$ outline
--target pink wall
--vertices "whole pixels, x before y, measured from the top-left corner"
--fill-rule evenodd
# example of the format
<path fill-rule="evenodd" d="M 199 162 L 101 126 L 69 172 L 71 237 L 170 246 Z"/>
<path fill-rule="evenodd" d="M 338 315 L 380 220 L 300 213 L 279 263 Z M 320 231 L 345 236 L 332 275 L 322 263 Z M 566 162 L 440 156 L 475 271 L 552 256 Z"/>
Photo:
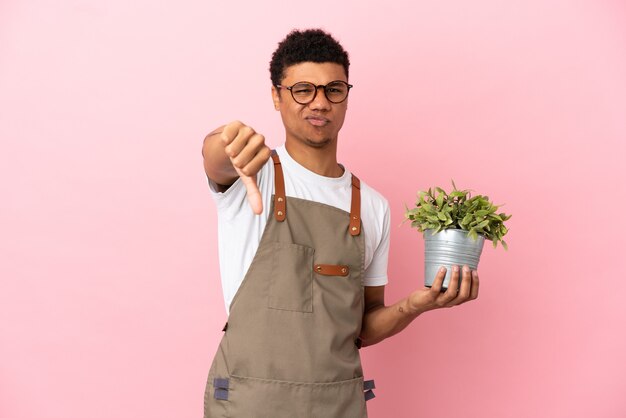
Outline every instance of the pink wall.
<path fill-rule="evenodd" d="M 462 307 L 424 315 L 398 336 L 363 351 L 366 377 L 377 379 L 377 398 L 369 404 L 371 417 L 617 418 L 625 416 L 626 352 L 623 255 L 624 147 L 626 136 L 626 7 L 622 1 L 394 1 L 380 8 L 362 1 L 300 3 L 284 2 L 21 1 L 4 0 L 0 5 L 0 281 L 0 417 L 5 418 L 201 417 L 204 382 L 225 318 L 218 273 L 215 210 L 208 194 L 200 157 L 201 138 L 214 126 L 237 118 L 254 125 L 274 146 L 282 142 L 282 126 L 270 103 L 268 61 L 277 42 L 293 27 L 322 26 L 336 35 L 351 53 L 353 89 L 347 121 L 341 136 L 340 160 L 390 199 L 393 225 L 388 303 L 403 297 L 421 282 L 422 242 L 417 233 L 401 223 L 404 203 L 412 203 L 416 190 L 455 179 L 458 185 L 488 194 L 512 213 L 508 252 L 486 248 L 480 268 L 482 283 L 480 300 Z"/>

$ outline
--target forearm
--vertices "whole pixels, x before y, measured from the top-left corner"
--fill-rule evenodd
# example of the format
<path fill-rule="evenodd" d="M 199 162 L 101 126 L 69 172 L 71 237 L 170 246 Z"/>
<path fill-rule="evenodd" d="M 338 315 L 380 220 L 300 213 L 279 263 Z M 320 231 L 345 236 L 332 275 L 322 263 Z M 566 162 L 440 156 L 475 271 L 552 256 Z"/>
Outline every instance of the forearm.
<path fill-rule="evenodd" d="M 420 313 L 409 308 L 409 298 L 407 297 L 390 306 L 380 306 L 372 308 L 364 314 L 362 328 L 360 336 L 362 342 L 362 346 L 367 346 L 375 344 L 398 333 L 407 327 Z"/>
<path fill-rule="evenodd" d="M 479 283 L 478 272 L 470 270 L 469 266 L 464 266 L 461 280 L 459 266 L 454 266 L 447 290 L 442 292 L 443 281 L 446 275 L 446 269 L 442 267 L 438 272 L 431 287 L 425 287 L 414 291 L 409 296 L 390 306 L 384 306 L 384 287 L 365 287 L 365 310 L 360 337 L 362 341 L 362 346 L 372 345 L 400 332 L 422 313 L 435 309 L 446 308 L 459 305 L 468 301 L 478 298 Z"/>

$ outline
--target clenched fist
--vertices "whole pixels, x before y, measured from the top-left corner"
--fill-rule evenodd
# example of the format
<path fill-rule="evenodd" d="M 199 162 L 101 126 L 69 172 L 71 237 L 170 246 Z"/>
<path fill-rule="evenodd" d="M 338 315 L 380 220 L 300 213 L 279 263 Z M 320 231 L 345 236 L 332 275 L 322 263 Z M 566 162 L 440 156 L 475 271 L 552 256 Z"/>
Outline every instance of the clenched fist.
<path fill-rule="evenodd" d="M 256 175 L 268 160 L 272 154 L 270 148 L 265 145 L 265 139 L 263 135 L 259 134 L 252 128 L 239 121 L 234 121 L 225 126 L 220 134 L 220 139 L 224 147 L 224 150 L 234 168 L 244 184 L 246 188 L 247 198 L 252 209 L 255 214 L 261 214 L 263 210 L 262 200 L 261 195 L 256 182 Z"/>

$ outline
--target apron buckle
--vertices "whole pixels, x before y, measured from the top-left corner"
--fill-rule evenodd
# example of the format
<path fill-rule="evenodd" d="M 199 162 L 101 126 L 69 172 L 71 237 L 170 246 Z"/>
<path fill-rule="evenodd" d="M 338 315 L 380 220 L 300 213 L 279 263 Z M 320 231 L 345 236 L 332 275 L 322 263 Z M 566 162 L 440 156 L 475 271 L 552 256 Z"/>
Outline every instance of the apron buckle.
<path fill-rule="evenodd" d="M 368 401 L 374 398 L 375 398 L 375 393 L 374 395 L 373 389 L 375 389 L 375 381 L 373 380 L 363 381 L 363 385 L 365 401 Z"/>
<path fill-rule="evenodd" d="M 215 378 L 213 384 L 215 388 L 214 395 L 215 399 L 222 400 L 228 400 L 229 379 L 225 378 Z"/>

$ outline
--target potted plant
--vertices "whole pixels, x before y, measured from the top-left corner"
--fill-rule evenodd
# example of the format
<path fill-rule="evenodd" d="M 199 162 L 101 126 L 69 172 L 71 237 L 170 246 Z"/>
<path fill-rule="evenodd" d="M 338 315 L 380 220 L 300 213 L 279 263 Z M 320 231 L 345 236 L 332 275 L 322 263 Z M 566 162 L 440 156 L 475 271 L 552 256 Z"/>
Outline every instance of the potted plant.
<path fill-rule="evenodd" d="M 500 242 L 506 251 L 507 245 L 503 238 L 509 231 L 504 224 L 511 216 L 504 213 L 496 213 L 500 206 L 494 205 L 487 196 L 479 195 L 471 196 L 471 190 L 458 190 L 452 180 L 453 189 L 449 194 L 440 187 L 430 188 L 426 191 L 419 191 L 415 207 L 410 209 L 406 206 L 405 221 L 411 221 L 411 226 L 422 232 L 425 240 L 425 274 L 424 279 L 426 287 L 431 287 L 437 272 L 441 266 L 445 266 L 447 270 L 442 289 L 447 289 L 451 277 L 453 265 L 468 265 L 472 270 L 477 268 L 485 239 L 492 241 L 494 248 Z"/>

